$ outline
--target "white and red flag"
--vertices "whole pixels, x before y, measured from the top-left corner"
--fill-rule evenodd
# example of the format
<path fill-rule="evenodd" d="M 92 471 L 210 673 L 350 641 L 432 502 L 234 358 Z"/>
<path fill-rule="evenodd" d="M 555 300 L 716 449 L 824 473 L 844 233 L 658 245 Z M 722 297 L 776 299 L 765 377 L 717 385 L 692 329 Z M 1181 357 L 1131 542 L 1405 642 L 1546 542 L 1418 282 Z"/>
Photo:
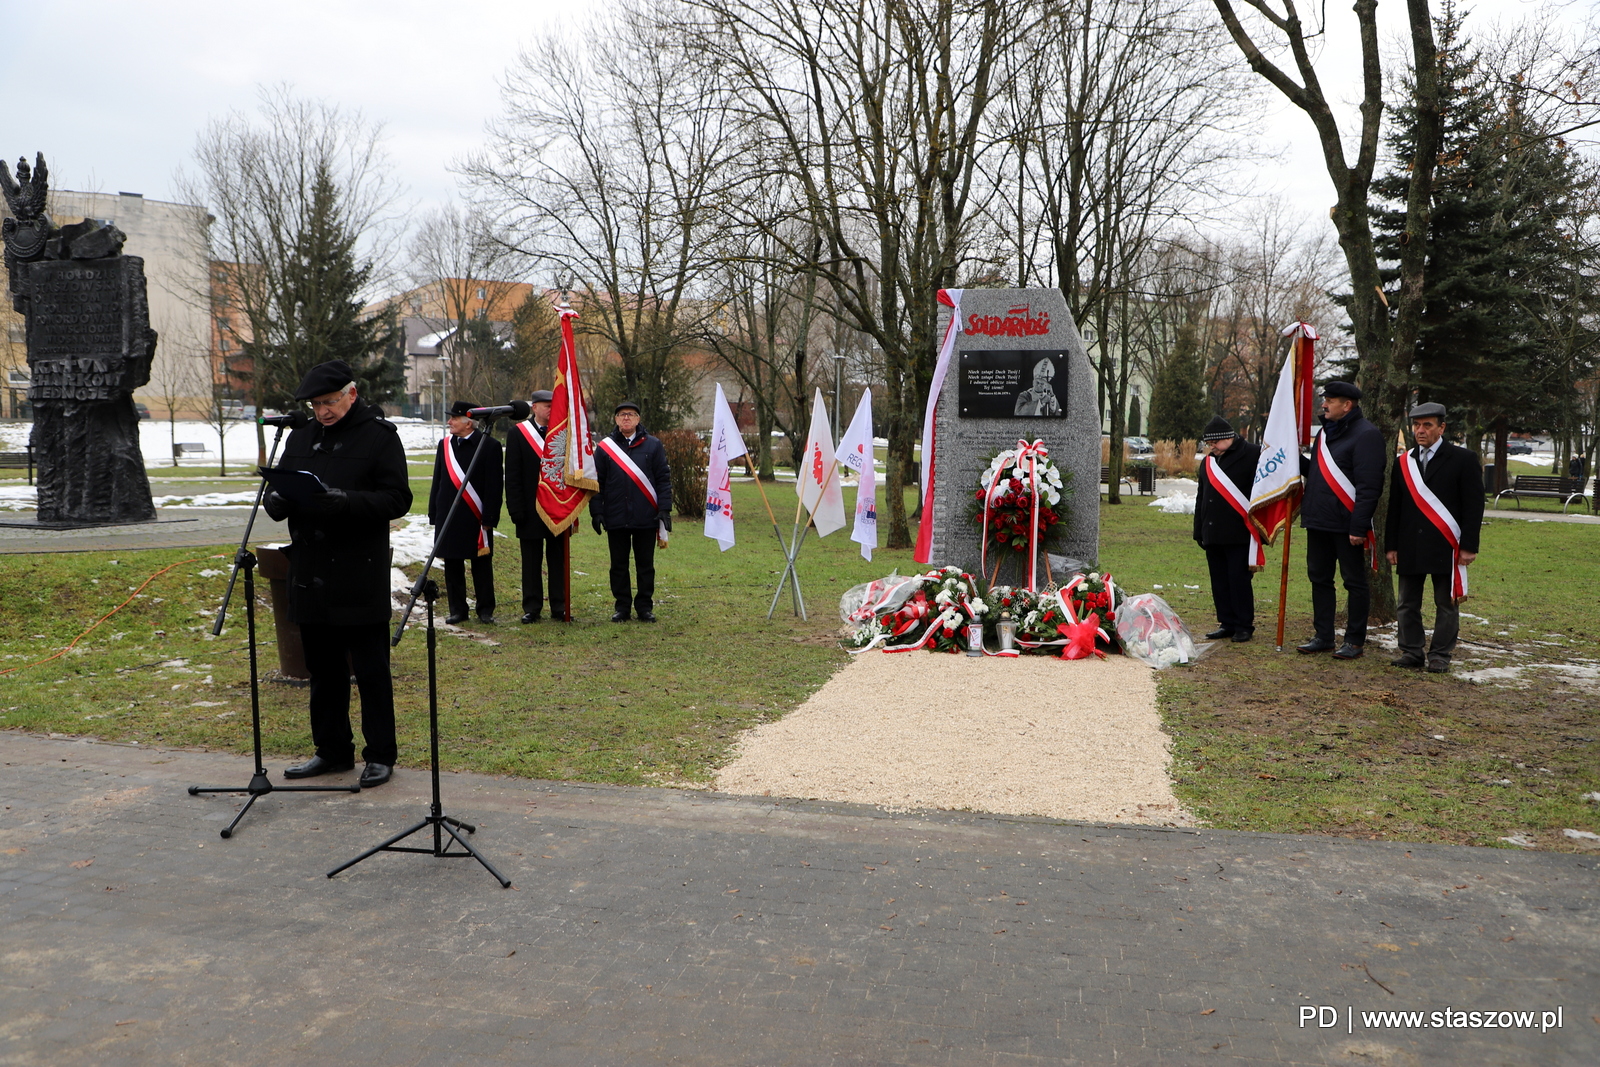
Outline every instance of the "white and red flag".
<path fill-rule="evenodd" d="M 1263 542 L 1272 544 L 1279 532 L 1294 521 L 1305 488 L 1300 472 L 1300 452 L 1309 444 L 1314 384 L 1314 343 L 1319 335 L 1309 323 L 1297 322 L 1282 331 L 1291 338 L 1288 354 L 1276 387 L 1264 434 L 1249 501 L 1250 519 Z"/>
<path fill-rule="evenodd" d="M 578 519 L 590 495 L 599 489 L 583 389 L 576 356 L 572 322 L 579 315 L 564 303 L 556 308 L 560 317 L 561 343 L 549 423 L 540 460 L 540 476 L 537 493 L 537 510 L 549 529 L 558 535 Z"/>
<path fill-rule="evenodd" d="M 854 523 L 850 539 L 860 544 L 862 557 L 870 562 L 873 550 L 878 544 L 872 410 L 870 389 L 863 393 L 855 413 L 838 446 L 838 459 L 841 467 L 858 475 L 858 481 Z"/>
<path fill-rule="evenodd" d="M 713 430 L 710 444 L 704 534 L 716 540 L 723 552 L 735 545 L 731 488 L 731 462 L 747 453 L 747 449 L 720 383 L 716 387 L 713 416 Z"/>
<path fill-rule="evenodd" d="M 802 505 L 809 513 L 820 537 L 824 537 L 845 526 L 842 492 L 827 413 L 820 389 L 815 392 L 811 424 L 796 484 Z"/>
<path fill-rule="evenodd" d="M 938 401 L 952 361 L 956 340 L 960 330 L 960 304 L 964 289 L 940 289 L 937 294 L 937 301 L 950 309 L 950 317 L 937 359 L 926 403 L 922 438 L 920 467 L 921 515 L 914 557 L 919 563 L 930 564 L 934 531 L 934 484 L 937 473 L 935 462 L 935 417 Z"/>

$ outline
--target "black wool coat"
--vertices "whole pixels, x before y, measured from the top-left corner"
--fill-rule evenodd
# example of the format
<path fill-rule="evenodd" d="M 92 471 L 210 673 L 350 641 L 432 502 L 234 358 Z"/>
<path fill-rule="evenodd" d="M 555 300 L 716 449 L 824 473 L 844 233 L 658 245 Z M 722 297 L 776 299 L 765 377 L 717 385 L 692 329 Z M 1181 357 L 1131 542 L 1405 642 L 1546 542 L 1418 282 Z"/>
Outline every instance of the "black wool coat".
<path fill-rule="evenodd" d="M 1301 471 L 1307 481 L 1301 508 L 1301 526 L 1307 529 L 1365 537 L 1371 525 L 1384 483 L 1385 471 L 1390 455 L 1379 430 L 1364 417 L 1358 404 L 1341 419 L 1331 422 L 1324 419 L 1322 432 L 1330 458 L 1349 478 L 1355 489 L 1354 509 L 1346 509 L 1324 477 L 1315 456 L 1316 441 L 1311 457 L 1302 457 Z"/>
<path fill-rule="evenodd" d="M 381 410 L 358 399 L 343 419 L 329 427 L 315 422 L 290 433 L 278 465 L 315 474 L 330 487 L 344 490 L 347 503 L 342 509 L 294 508 L 287 517 L 291 536 L 289 590 L 292 615 L 297 624 L 357 625 L 387 622 L 391 619 L 389 522 L 406 514 L 412 502 L 404 450 L 394 425 L 381 417 Z"/>
<path fill-rule="evenodd" d="M 1246 544 L 1251 533 L 1243 520 L 1222 493 L 1212 488 L 1202 465 L 1196 502 L 1193 535 L 1195 540 L 1205 548 Z M 1249 498 L 1260 453 L 1259 446 L 1236 436 L 1232 445 L 1216 460 L 1223 473 L 1239 488 L 1245 499 Z"/>
<path fill-rule="evenodd" d="M 595 448 L 598 494 L 589 504 L 592 510 L 607 530 L 656 529 L 659 513 L 671 511 L 672 491 L 670 471 L 663 446 L 659 439 L 646 433 L 641 426 L 630 445 L 619 431 L 613 431 L 608 438 L 622 448 L 655 489 L 658 501 L 654 504 L 602 447 Z"/>
<path fill-rule="evenodd" d="M 502 447 L 496 439 L 481 430 L 476 430 L 466 438 L 448 434 L 447 439 L 461 470 L 465 472 L 477 449 L 482 448 L 484 452 L 473 471 L 469 483 L 477 492 L 483 508 L 482 526 L 491 530 L 499 524 L 504 480 Z M 480 524 L 463 499 L 454 516 L 439 536 L 437 556 L 442 559 L 468 559 L 476 556 Z M 456 495 L 456 488 L 445 466 L 444 456 L 445 440 L 437 446 L 428 512 L 430 524 L 437 527 L 444 523 Z"/>
<path fill-rule="evenodd" d="M 537 511 L 537 492 L 541 477 L 542 458 L 534 450 L 520 430 L 513 426 L 505 450 L 505 507 L 514 525 L 518 538 L 535 538 L 553 536 Z M 535 425 L 542 439 L 549 428 Z"/>
<path fill-rule="evenodd" d="M 1418 507 L 1405 481 L 1397 457 L 1392 466 L 1392 478 L 1385 534 L 1385 548 L 1397 551 L 1396 573 L 1404 575 L 1448 574 L 1453 566 L 1453 554 L 1446 539 Z M 1481 469 L 1474 454 L 1469 449 L 1446 442 L 1441 442 L 1422 480 L 1455 519 L 1461 531 L 1461 548 L 1463 552 L 1477 553 L 1485 503 Z"/>

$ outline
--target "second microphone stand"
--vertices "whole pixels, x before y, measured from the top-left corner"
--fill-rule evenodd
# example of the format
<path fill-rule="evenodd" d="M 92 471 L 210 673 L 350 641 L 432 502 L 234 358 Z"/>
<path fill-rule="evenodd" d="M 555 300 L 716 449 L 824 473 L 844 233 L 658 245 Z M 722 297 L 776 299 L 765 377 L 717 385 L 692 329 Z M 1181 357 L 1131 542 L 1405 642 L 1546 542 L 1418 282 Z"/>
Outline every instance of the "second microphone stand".
<path fill-rule="evenodd" d="M 262 751 L 254 575 L 257 559 L 247 548 L 256 516 L 261 506 L 266 487 L 266 479 L 263 475 L 236 557 L 227 590 L 212 629 L 213 636 L 219 636 L 223 628 L 237 577 L 243 570 L 247 625 L 255 772 L 249 784 L 242 790 L 238 787 L 188 786 L 188 794 L 247 792 L 248 799 L 229 825 L 220 831 L 222 839 L 228 839 L 244 816 L 259 798 L 273 792 L 291 791 L 356 793 L 360 791 L 359 783 L 343 786 L 275 786 L 267 776 Z M 267 466 L 273 465 L 285 426 L 278 424 Z"/>

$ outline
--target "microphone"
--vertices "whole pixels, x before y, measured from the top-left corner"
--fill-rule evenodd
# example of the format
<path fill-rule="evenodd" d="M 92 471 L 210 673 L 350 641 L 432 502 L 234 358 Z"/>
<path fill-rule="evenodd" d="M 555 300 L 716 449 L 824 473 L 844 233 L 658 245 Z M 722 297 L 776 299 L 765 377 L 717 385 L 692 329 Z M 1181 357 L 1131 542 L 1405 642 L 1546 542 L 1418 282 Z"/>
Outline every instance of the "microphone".
<path fill-rule="evenodd" d="M 507 405 L 492 407 L 481 407 L 469 409 L 468 415 L 473 418 L 492 418 L 502 416 L 508 416 L 514 421 L 521 421 L 527 418 L 531 412 L 531 406 L 527 401 L 519 400 L 513 400 Z"/>
<path fill-rule="evenodd" d="M 263 426 L 284 427 L 295 429 L 308 425 L 311 420 L 309 416 L 302 411 L 294 411 L 284 415 L 258 417 L 258 423 Z"/>

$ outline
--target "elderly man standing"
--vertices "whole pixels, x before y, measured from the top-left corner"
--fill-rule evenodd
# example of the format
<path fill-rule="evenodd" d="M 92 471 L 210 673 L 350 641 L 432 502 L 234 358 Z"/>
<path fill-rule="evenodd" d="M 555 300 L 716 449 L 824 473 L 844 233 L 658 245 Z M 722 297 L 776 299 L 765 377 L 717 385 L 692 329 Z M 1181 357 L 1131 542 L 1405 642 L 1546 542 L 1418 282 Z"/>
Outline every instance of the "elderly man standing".
<path fill-rule="evenodd" d="M 1302 655 L 1332 651 L 1336 659 L 1351 660 L 1363 655 L 1370 603 L 1366 547 L 1376 548 L 1372 521 L 1383 486 L 1387 458 L 1381 433 L 1363 414 L 1358 404 L 1363 392 L 1351 382 L 1328 382 L 1323 389 L 1322 430 L 1313 444 L 1312 457 L 1301 460 L 1306 486 L 1301 508 L 1302 525 L 1307 531 L 1307 570 L 1312 589 L 1315 637 L 1296 647 Z M 1347 622 L 1343 644 L 1334 643 L 1337 600 L 1334 578 L 1336 564 L 1347 593 Z"/>
<path fill-rule="evenodd" d="M 1253 570 L 1258 569 L 1256 554 L 1257 542 L 1248 523 L 1249 499 L 1261 448 L 1241 438 L 1223 417 L 1215 416 L 1205 428 L 1203 439 L 1211 451 L 1200 473 L 1194 520 L 1194 538 L 1206 553 L 1219 627 L 1205 636 L 1213 640 L 1230 638 L 1235 642 L 1249 642 L 1254 630 Z"/>
<path fill-rule="evenodd" d="M 1439 403 L 1423 403 L 1410 411 L 1416 448 L 1395 457 L 1386 526 L 1386 556 L 1398 575 L 1397 640 L 1400 653 L 1391 666 L 1447 673 L 1459 631 L 1459 600 L 1467 593 L 1466 568 L 1477 558 L 1484 503 L 1481 468 L 1471 450 L 1444 441 L 1446 409 Z M 1431 575 L 1436 613 L 1431 645 L 1425 651 L 1421 607 L 1424 588 Z"/>
<path fill-rule="evenodd" d="M 388 626 L 391 618 L 389 522 L 406 514 L 412 501 L 404 450 L 394 425 L 382 418 L 380 409 L 361 400 L 348 363 L 338 360 L 317 365 L 304 377 L 294 399 L 310 401 L 315 421 L 290 433 L 279 468 L 311 472 L 328 488 L 299 503 L 269 492 L 264 507 L 275 520 L 289 519 L 289 597 L 292 614 L 301 631 L 310 682 L 310 717 L 315 753 L 308 761 L 284 770 L 286 778 L 304 778 L 353 769 L 354 750 L 349 711 L 349 686 L 352 670 L 360 693 L 365 766 L 359 780 L 364 788 L 389 781 L 397 754 Z"/>
<path fill-rule="evenodd" d="M 554 393 L 540 389 L 531 395 L 531 418 L 517 423 L 509 435 L 505 453 L 505 504 L 515 527 L 521 550 L 521 624 L 539 623 L 546 597 L 543 567 L 548 569 L 548 596 L 552 619 L 565 620 L 567 574 L 563 546 L 564 533 L 558 534 L 551 531 L 538 509 L 538 493 L 542 464 L 552 460 L 547 440 Z"/>
<path fill-rule="evenodd" d="M 598 442 L 595 455 L 599 491 L 590 506 L 594 531 L 608 535 L 610 558 L 610 582 L 615 609 L 611 622 L 627 622 L 631 607 L 641 622 L 654 622 L 653 601 L 655 582 L 654 553 L 658 543 L 664 547 L 671 527 L 672 490 L 669 466 L 662 443 L 641 427 L 639 405 L 626 399 L 614 408 L 615 431 Z M 629 553 L 635 560 L 637 575 L 636 593 L 630 587 Z"/>
<path fill-rule="evenodd" d="M 453 625 L 467 620 L 466 568 L 470 560 L 472 585 L 478 620 L 493 625 L 496 605 L 493 569 L 493 539 L 500 517 L 503 483 L 502 449 L 498 441 L 486 432 L 480 432 L 470 413 L 477 405 L 461 400 L 451 406 L 447 420 L 448 432 L 438 445 L 429 502 L 429 522 L 436 527 L 442 527 L 437 536 L 437 557 L 443 561 L 448 608 L 447 623 Z M 464 483 L 467 487 L 453 517 L 446 523 L 457 492 Z M 485 454 L 474 464 L 474 454 L 481 448 Z"/>

